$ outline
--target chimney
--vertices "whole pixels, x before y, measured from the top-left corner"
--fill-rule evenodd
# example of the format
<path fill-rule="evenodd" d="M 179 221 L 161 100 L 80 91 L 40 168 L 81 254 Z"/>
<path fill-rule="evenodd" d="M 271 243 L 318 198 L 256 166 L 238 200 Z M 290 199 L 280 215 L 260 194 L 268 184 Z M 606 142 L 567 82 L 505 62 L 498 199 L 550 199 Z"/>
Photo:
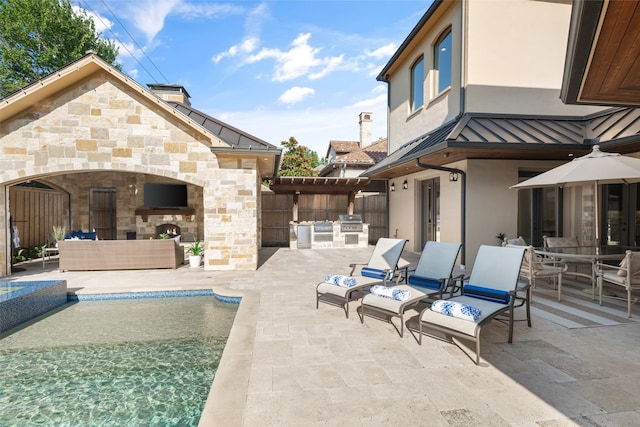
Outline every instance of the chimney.
<path fill-rule="evenodd" d="M 372 112 L 362 112 L 359 114 L 360 136 L 360 149 L 371 145 L 371 134 Z"/>
<path fill-rule="evenodd" d="M 180 85 L 158 84 L 147 84 L 150 90 L 157 95 L 162 99 L 168 102 L 176 102 L 184 104 L 190 107 L 190 96 L 184 87 Z"/>

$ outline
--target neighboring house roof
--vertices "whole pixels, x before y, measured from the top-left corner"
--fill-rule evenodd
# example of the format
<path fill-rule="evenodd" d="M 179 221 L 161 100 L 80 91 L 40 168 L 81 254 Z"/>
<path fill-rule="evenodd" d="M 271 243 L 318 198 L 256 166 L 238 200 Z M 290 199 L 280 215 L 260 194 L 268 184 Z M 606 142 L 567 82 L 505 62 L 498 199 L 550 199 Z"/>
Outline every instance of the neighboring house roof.
<path fill-rule="evenodd" d="M 265 141 L 238 129 L 206 114 L 188 105 L 176 102 L 168 102 L 168 104 L 208 130 L 233 148 L 252 150 L 282 150 Z"/>
<path fill-rule="evenodd" d="M 381 138 L 376 142 L 363 148 L 359 148 L 348 153 L 337 156 L 331 163 L 323 168 L 319 173 L 320 176 L 328 175 L 337 165 L 342 165 L 349 168 L 368 168 L 378 163 L 388 156 L 388 150 L 387 138 Z"/>
<path fill-rule="evenodd" d="M 326 157 L 329 157 L 330 152 L 332 148 L 336 153 L 338 155 L 350 152 L 359 149 L 360 146 L 358 141 L 347 141 L 331 140 L 330 139 Z"/>
<path fill-rule="evenodd" d="M 618 108 L 597 113 L 584 117 L 565 117 L 468 113 L 455 120 L 445 124 L 406 143 L 381 162 L 364 172 L 361 176 L 390 178 L 418 171 L 419 167 L 414 164 L 416 159 L 426 158 L 428 163 L 439 166 L 463 159 L 561 159 L 566 160 L 569 155 L 587 153 L 596 141 L 604 149 L 616 147 L 616 151 L 625 151 L 625 145 L 640 142 L 640 109 L 628 108 Z M 630 146 L 626 151 L 634 151 Z"/>

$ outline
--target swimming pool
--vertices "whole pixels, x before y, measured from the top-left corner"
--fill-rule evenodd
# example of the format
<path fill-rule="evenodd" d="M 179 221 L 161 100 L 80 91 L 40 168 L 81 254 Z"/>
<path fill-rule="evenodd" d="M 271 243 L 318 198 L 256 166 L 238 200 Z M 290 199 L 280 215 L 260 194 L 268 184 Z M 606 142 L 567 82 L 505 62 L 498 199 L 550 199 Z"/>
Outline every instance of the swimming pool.
<path fill-rule="evenodd" d="M 85 301 L 68 304 L 51 314 L 0 336 L 0 364 L 4 373 L 0 377 L 0 426 L 56 425 L 109 426 L 135 425 L 182 426 L 197 425 L 237 310 L 237 304 L 224 303 L 211 296 Z"/>

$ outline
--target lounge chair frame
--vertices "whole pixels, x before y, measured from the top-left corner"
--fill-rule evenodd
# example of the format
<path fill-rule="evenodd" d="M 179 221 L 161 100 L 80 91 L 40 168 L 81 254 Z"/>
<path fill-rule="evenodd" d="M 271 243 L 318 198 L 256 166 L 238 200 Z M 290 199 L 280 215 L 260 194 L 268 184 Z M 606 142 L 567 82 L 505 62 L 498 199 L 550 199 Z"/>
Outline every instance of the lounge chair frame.
<path fill-rule="evenodd" d="M 361 323 L 364 323 L 364 317 L 368 316 L 391 323 L 402 338 L 404 333 L 404 313 L 422 302 L 443 298 L 444 294 L 456 280 L 461 280 L 461 277 L 453 278 L 452 273 L 461 248 L 461 243 L 428 241 L 423 249 L 420 259 L 414 273 L 408 275 L 406 284 L 396 288 L 411 292 L 412 296 L 406 301 L 398 301 L 370 294 L 365 296 L 362 300 L 358 310 Z M 421 279 L 426 279 L 430 282 L 440 284 L 436 287 L 426 287 L 417 285 Z M 393 318 L 400 318 L 400 328 L 393 322 Z"/>
<path fill-rule="evenodd" d="M 508 315 L 508 342 L 512 344 L 513 338 L 514 310 L 516 299 L 523 299 L 518 296 L 518 292 L 529 292 L 529 285 L 520 286 L 518 280 L 526 247 L 500 247 L 482 245 L 479 250 L 469 281 L 469 285 L 463 286 L 462 295 L 451 298 L 450 300 L 473 305 L 481 309 L 483 315 L 476 322 L 451 317 L 433 311 L 429 308 L 423 310 L 418 317 L 419 344 L 422 344 L 422 336 L 427 330 L 431 330 L 443 333 L 449 336 L 470 340 L 475 343 L 475 364 L 480 364 L 481 345 L 480 334 L 483 327 L 500 315 Z M 498 302 L 481 299 L 469 292 L 472 286 L 481 287 L 487 290 L 508 295 L 508 302 Z"/>
<path fill-rule="evenodd" d="M 349 275 L 357 278 L 358 285 L 351 287 L 342 287 L 322 281 L 316 285 L 316 310 L 321 302 L 340 307 L 345 311 L 346 318 L 349 318 L 349 303 L 361 297 L 374 284 L 386 284 L 392 282 L 399 283 L 401 276 L 398 270 L 398 263 L 407 240 L 403 239 L 380 238 L 377 243 L 371 256 L 367 263 L 352 263 L 348 265 L 351 269 Z M 361 271 L 355 274 L 359 266 Z"/>

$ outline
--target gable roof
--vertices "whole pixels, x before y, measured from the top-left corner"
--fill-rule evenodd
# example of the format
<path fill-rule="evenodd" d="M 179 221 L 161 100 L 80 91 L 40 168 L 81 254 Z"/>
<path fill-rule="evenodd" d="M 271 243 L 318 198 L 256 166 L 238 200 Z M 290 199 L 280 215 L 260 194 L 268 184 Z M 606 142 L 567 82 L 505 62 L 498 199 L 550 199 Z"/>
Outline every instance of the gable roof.
<path fill-rule="evenodd" d="M 328 158 L 332 148 L 336 153 L 338 155 L 351 152 L 360 148 L 360 145 L 358 141 L 350 141 L 330 140 L 329 145 L 326 156 Z"/>
<path fill-rule="evenodd" d="M 157 108 L 196 132 L 213 152 L 220 153 L 257 155 L 260 168 L 267 176 L 274 176 L 279 166 L 281 149 L 183 104 L 167 102 L 99 57 L 96 53 L 89 51 L 86 55 L 58 70 L 0 100 L 0 122 L 5 121 L 38 103 L 98 72 L 104 72 L 128 88 L 132 93 L 142 97 Z"/>
<path fill-rule="evenodd" d="M 361 176 L 380 178 L 390 178 L 404 175 L 422 170 L 415 163 L 419 158 L 421 162 L 440 166 L 467 159 L 520 159 L 543 160 L 566 160 L 571 156 L 586 154 L 594 143 L 598 143 L 604 149 L 610 148 L 620 152 L 637 151 L 637 145 L 640 141 L 640 109 L 630 108 L 618 108 L 600 112 L 584 117 L 537 116 L 529 115 L 507 115 L 468 113 L 412 140 L 403 145 L 381 162 L 364 172 Z"/>

